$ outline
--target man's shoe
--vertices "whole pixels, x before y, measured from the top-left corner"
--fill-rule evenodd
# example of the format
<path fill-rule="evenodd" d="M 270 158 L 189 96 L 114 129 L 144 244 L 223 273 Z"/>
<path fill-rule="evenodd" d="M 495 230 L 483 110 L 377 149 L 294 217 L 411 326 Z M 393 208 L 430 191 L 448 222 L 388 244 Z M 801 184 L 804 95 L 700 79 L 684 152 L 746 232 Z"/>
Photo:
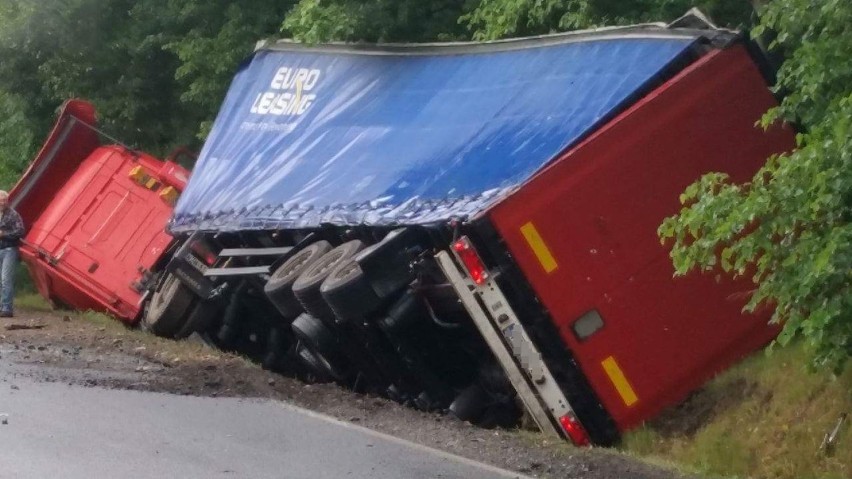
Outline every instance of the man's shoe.
<path fill-rule="evenodd" d="M 14 317 L 14 314 L 10 311 L 0 311 L 0 317 L 7 318 Z"/>

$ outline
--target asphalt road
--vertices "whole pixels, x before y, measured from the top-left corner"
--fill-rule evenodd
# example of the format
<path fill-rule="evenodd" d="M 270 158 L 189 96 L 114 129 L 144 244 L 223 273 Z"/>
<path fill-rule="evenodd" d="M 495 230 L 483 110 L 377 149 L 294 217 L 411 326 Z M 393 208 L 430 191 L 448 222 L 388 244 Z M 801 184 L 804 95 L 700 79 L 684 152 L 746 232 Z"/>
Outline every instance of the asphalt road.
<path fill-rule="evenodd" d="M 226 398 L 204 398 L 93 388 L 38 382 L 20 373 L 13 373 L 16 367 L 0 361 L 0 415 L 8 415 L 7 424 L 0 424 L 0 479 L 55 478 L 251 478 L 389 478 L 501 478 L 521 476 L 410 443 L 277 402 Z"/>

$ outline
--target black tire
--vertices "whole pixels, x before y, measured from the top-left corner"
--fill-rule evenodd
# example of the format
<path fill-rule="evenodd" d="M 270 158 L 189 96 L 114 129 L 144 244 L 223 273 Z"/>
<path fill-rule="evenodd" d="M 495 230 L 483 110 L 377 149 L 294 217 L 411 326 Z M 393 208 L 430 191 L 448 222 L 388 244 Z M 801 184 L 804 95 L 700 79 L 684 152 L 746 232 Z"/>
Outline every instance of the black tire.
<path fill-rule="evenodd" d="M 293 292 L 306 312 L 330 325 L 335 322 L 335 315 L 320 293 L 320 287 L 327 277 L 341 264 L 363 249 L 364 245 L 360 240 L 352 240 L 333 249 L 317 260 L 297 278 L 292 288 Z"/>
<path fill-rule="evenodd" d="M 274 326 L 270 328 L 266 343 L 266 353 L 261 365 L 263 369 L 276 371 L 281 369 L 280 367 L 287 352 L 287 342 L 284 333 L 279 327 Z"/>
<path fill-rule="evenodd" d="M 320 292 L 338 320 L 342 322 L 355 322 L 362 321 L 381 307 L 382 302 L 370 285 L 360 266 L 354 259 L 351 258 L 338 266 L 321 285 Z"/>
<path fill-rule="evenodd" d="M 494 403 L 487 407 L 477 422 L 478 426 L 486 429 L 499 428 L 503 428 L 507 429 L 517 427 L 523 412 L 514 401 L 502 401 Z"/>
<path fill-rule="evenodd" d="M 372 288 L 379 297 L 384 300 L 396 296 L 398 292 L 406 287 L 413 280 L 413 272 L 410 264 L 425 247 L 428 243 L 422 229 L 413 227 L 409 228 L 398 228 L 387 234 L 382 240 L 371 247 L 369 251 L 362 252 L 357 259 Z"/>
<path fill-rule="evenodd" d="M 318 382 L 320 383 L 333 381 L 329 375 L 321 360 L 316 357 L 307 347 L 300 345 L 297 349 L 296 354 L 302 364 L 307 370 L 309 377 L 306 379 L 310 382 Z"/>
<path fill-rule="evenodd" d="M 185 324 L 187 314 L 194 296 L 191 291 L 184 286 L 176 276 L 167 273 L 160 287 L 153 295 L 142 321 L 145 328 L 158 336 L 165 337 L 173 337 Z"/>
<path fill-rule="evenodd" d="M 297 339 L 308 346 L 311 350 L 333 351 L 337 350 L 338 345 L 334 333 L 326 327 L 326 325 L 316 318 L 308 314 L 302 314 L 294 320 L 291 327 Z"/>
<path fill-rule="evenodd" d="M 325 239 L 309 245 L 284 262 L 270 277 L 264 287 L 264 292 L 274 306 L 286 319 L 291 320 L 303 312 L 302 307 L 293 292 L 292 287 L 296 280 L 315 262 L 333 248 Z"/>
<path fill-rule="evenodd" d="M 458 394 L 449 407 L 450 413 L 460 420 L 475 423 L 482 417 L 488 407 L 488 394 L 477 384 L 473 384 L 465 389 L 459 394 Z"/>
<path fill-rule="evenodd" d="M 302 345 L 310 351 L 322 365 L 323 370 L 336 380 L 343 380 L 348 376 L 347 363 L 342 357 L 334 333 L 320 320 L 308 314 L 301 314 L 291 325 L 293 332 Z"/>
<path fill-rule="evenodd" d="M 221 327 L 215 337 L 217 344 L 220 348 L 226 351 L 232 351 L 238 338 L 239 331 L 234 325 L 225 323 Z"/>
<path fill-rule="evenodd" d="M 219 302 L 213 301 L 198 300 L 191 308 L 184 325 L 180 329 L 175 335 L 175 338 L 182 339 L 189 337 L 193 332 L 204 332 L 211 328 L 217 321 L 221 312 L 221 308 Z"/>

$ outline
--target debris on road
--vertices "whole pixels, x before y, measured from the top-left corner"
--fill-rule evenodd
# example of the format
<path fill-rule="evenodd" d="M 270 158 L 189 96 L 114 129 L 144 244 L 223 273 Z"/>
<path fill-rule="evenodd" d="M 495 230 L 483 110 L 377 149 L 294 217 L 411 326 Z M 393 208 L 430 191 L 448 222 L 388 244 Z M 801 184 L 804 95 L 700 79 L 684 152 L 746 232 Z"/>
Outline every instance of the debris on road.
<path fill-rule="evenodd" d="M 26 324 L 14 323 L 12 324 L 6 325 L 4 329 L 8 331 L 23 330 L 29 330 L 42 329 L 47 326 L 43 324 Z"/>
<path fill-rule="evenodd" d="M 831 455 L 833 453 L 834 447 L 837 441 L 840 430 L 847 416 L 846 413 L 842 413 L 838 419 L 838 420 L 832 431 L 826 433 L 819 449 L 827 455 Z"/>

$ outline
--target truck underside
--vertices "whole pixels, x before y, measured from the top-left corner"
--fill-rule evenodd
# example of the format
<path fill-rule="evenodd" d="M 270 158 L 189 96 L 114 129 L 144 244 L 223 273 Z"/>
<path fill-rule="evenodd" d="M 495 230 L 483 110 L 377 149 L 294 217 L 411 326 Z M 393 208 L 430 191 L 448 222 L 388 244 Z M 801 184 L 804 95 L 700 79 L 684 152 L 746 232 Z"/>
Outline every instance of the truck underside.
<path fill-rule="evenodd" d="M 457 417 L 487 427 L 517 425 L 523 409 L 540 411 L 531 418 L 544 430 L 556 436 L 567 434 L 560 417 L 577 415 L 595 444 L 612 444 L 619 434 L 565 348 L 549 350 L 538 367 L 547 369 L 548 379 L 533 379 L 529 374 L 538 351 L 514 347 L 498 328 L 505 355 L 499 357 L 459 295 L 461 280 L 472 276 L 463 254 L 440 253 L 464 237 L 458 227 L 330 228 L 318 230 L 194 234 L 183 243 L 192 246 L 177 254 L 154 297 L 144 324 L 160 335 L 182 337 L 198 331 L 219 347 L 247 354 L 268 368 L 309 381 L 333 381 L 357 391 L 382 395 L 424 410 L 448 410 Z M 489 268 L 492 250 L 480 267 L 490 270 L 487 283 L 498 290 L 511 309 L 529 307 L 516 302 L 524 296 L 503 269 Z M 560 396 L 564 412 L 556 416 L 541 409 L 557 409 L 556 400 L 541 395 L 543 382 Z M 472 237 L 485 236 L 490 228 L 485 221 L 464 227 L 464 232 Z M 518 378 L 527 384 L 525 397 L 516 393 Z M 456 284 L 448 278 L 446 264 L 455 266 Z M 169 312 L 156 305 L 169 304 Z M 489 320 L 496 320 L 498 315 L 488 314 Z"/>

